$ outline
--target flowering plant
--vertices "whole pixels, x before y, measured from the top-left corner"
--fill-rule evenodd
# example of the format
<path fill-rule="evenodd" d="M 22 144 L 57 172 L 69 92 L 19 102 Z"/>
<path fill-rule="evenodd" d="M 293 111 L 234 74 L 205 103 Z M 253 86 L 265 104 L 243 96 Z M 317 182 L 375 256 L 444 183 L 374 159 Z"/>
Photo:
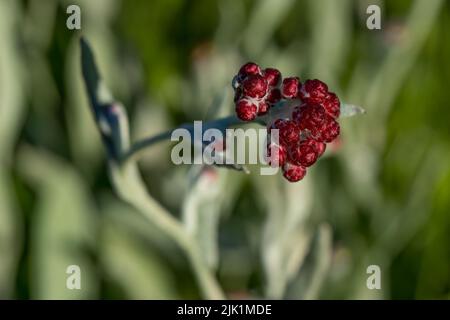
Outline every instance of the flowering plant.
<path fill-rule="evenodd" d="M 235 93 L 236 115 L 210 121 L 205 127 L 223 130 L 233 125 L 254 122 L 261 123 L 268 128 L 268 144 L 267 161 L 273 166 L 282 166 L 284 178 L 292 182 L 301 180 L 306 175 L 306 168 L 315 163 L 325 150 L 326 144 L 336 139 L 340 131 L 337 117 L 350 116 L 365 112 L 359 107 L 341 103 L 335 94 L 329 91 L 327 86 L 319 80 L 308 80 L 303 83 L 296 77 L 282 79 L 280 72 L 273 68 L 262 70 L 254 63 L 246 63 L 231 82 Z M 205 298 L 216 299 L 226 298 L 203 256 L 196 240 L 186 229 L 180 221 L 172 216 L 165 208 L 149 195 L 141 178 L 136 162 L 142 150 L 160 141 L 170 139 L 173 129 L 137 142 L 131 145 L 130 141 L 127 115 L 123 106 L 114 99 L 102 81 L 96 66 L 93 54 L 88 43 L 82 37 L 81 46 L 82 72 L 94 117 L 106 150 L 111 181 L 116 192 L 122 199 L 135 207 L 182 248 L 189 259 Z M 231 168 L 247 172 L 246 166 L 234 165 L 225 165 Z M 275 143 L 272 137 L 275 131 L 280 138 Z M 188 124 L 181 127 L 193 131 L 193 125 Z"/>

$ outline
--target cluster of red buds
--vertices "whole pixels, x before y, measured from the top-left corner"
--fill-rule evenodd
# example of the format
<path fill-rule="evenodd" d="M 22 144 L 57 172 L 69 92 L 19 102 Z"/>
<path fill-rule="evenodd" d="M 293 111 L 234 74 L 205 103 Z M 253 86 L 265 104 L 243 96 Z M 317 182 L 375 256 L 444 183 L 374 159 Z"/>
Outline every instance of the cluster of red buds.
<path fill-rule="evenodd" d="M 337 138 L 340 132 L 340 127 L 337 120 L 340 114 L 340 102 L 335 93 L 329 91 L 327 85 L 319 80 L 306 80 L 303 84 L 298 77 L 283 78 L 279 70 L 272 68 L 261 69 L 257 64 L 249 62 L 241 67 L 232 84 L 235 91 L 236 114 L 242 121 L 252 121 L 258 116 L 268 113 L 271 108 L 289 108 L 288 112 L 274 112 L 275 116 L 268 122 L 267 162 L 273 166 L 280 166 L 286 179 L 292 182 L 300 181 L 306 174 L 307 168 L 313 165 L 326 149 L 326 143 L 330 143 Z M 271 135 L 271 129 L 278 129 L 278 143 L 273 142 Z M 279 114 L 284 114 L 280 118 Z"/>

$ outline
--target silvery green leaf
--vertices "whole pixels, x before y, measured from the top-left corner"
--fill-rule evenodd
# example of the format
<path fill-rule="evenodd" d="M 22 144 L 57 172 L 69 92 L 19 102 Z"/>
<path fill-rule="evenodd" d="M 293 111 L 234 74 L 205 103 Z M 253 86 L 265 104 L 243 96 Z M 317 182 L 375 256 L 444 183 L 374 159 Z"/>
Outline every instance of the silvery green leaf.
<path fill-rule="evenodd" d="M 15 164 L 13 160 L 15 147 L 22 128 L 27 96 L 23 93 L 28 91 L 27 86 L 28 82 L 24 79 L 29 76 L 24 69 L 27 64 L 24 60 L 24 52 L 17 44 L 17 37 L 24 30 L 18 30 L 17 25 L 22 21 L 20 11 L 21 5 L 15 1 L 0 1 L 0 36 L 2 43 L 0 50 L 0 157 L 0 299 L 10 299 L 14 297 L 14 287 L 16 283 L 17 262 L 22 254 L 22 244 L 21 216 L 18 204 L 13 181 L 14 172 L 12 168 Z"/>
<path fill-rule="evenodd" d="M 96 65 L 94 56 L 91 47 L 85 39 L 81 37 L 81 49 L 82 71 L 85 82 L 88 95 L 94 115 L 98 125 L 101 135 L 110 157 L 116 160 L 120 158 L 121 154 L 129 148 L 129 136 L 128 121 L 125 108 L 119 103 L 115 102 L 110 92 L 102 80 Z"/>
<path fill-rule="evenodd" d="M 312 240 L 310 251 L 304 262 L 302 267 L 296 278 L 291 281 L 287 295 L 287 299 L 303 299 L 305 300 L 318 299 L 320 296 L 321 289 L 327 276 L 330 267 L 332 252 L 332 232 L 331 228 L 328 224 L 324 223 L 319 225 Z"/>
<path fill-rule="evenodd" d="M 86 253 L 94 249 L 97 220 L 96 210 L 87 188 L 77 170 L 71 164 L 43 151 L 29 147 L 22 147 L 18 157 L 19 169 L 21 173 L 37 193 L 36 207 L 33 211 L 33 223 L 30 228 L 31 246 L 30 252 L 33 275 L 30 281 L 31 297 L 35 299 L 84 299 L 95 298 L 98 294 L 99 284 L 94 265 Z M 81 290 L 69 290 L 67 286 L 68 276 L 68 267 L 73 265 L 79 267 L 81 272 Z"/>
<path fill-rule="evenodd" d="M 188 232 L 194 236 L 201 250 L 202 257 L 211 269 L 216 270 L 218 266 L 219 253 L 218 238 L 218 231 L 220 212 L 224 194 L 224 174 L 210 167 L 199 167 L 192 166 L 191 173 L 197 177 L 191 180 L 189 187 L 189 191 L 186 196 L 183 205 L 182 212 L 184 225 Z"/>
<path fill-rule="evenodd" d="M 167 267 L 164 261 L 157 253 L 156 247 L 143 245 L 141 237 L 146 237 L 151 241 L 157 241 L 154 237 L 161 237 L 161 235 L 149 225 L 136 212 L 133 208 L 116 199 L 105 198 L 101 206 L 104 217 L 102 221 L 102 235 L 99 241 L 100 250 L 99 261 L 106 275 L 122 288 L 127 298 L 132 299 L 177 299 L 178 295 L 172 285 L 174 276 Z M 133 235 L 128 234 L 133 229 Z"/>

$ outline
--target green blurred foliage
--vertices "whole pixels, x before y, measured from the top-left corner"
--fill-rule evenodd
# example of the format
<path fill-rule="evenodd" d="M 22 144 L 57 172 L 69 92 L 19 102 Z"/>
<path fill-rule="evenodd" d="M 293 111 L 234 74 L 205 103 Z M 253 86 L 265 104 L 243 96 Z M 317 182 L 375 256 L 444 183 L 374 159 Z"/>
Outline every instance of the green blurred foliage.
<path fill-rule="evenodd" d="M 103 150 L 89 108 L 80 73 L 78 40 L 81 33 L 92 43 L 102 75 L 114 93 L 128 108 L 133 139 L 141 138 L 188 121 L 212 118 L 210 106 L 224 100 L 214 115 L 226 115 L 233 112 L 230 81 L 241 64 L 249 60 L 276 67 L 286 74 L 321 78 L 345 101 L 364 106 L 366 116 L 342 120 L 342 138 L 299 185 L 289 185 L 279 177 L 258 176 L 256 170 L 249 176 L 221 169 L 212 180 L 191 181 L 196 168 L 174 167 L 170 161 L 170 144 L 159 145 L 147 151 L 140 165 L 151 194 L 191 229 L 229 297 L 322 298 L 450 298 L 450 136 L 448 128 L 450 92 L 445 87 L 450 82 L 449 1 L 374 1 L 382 7 L 382 31 L 367 30 L 365 10 L 370 1 L 221 0 L 83 1 L 0 0 L 0 226 L 0 298 L 38 298 L 61 299 L 118 298 L 145 299 L 196 298 L 200 296 L 190 267 L 180 250 L 133 209 L 114 197 L 107 175 Z M 74 2 L 82 8 L 82 32 L 75 32 L 65 28 L 66 7 Z M 83 290 L 72 291 L 65 289 L 66 267 L 72 264 L 81 265 Z M 366 267 L 374 263 L 382 268 L 382 291 L 366 289 Z"/>

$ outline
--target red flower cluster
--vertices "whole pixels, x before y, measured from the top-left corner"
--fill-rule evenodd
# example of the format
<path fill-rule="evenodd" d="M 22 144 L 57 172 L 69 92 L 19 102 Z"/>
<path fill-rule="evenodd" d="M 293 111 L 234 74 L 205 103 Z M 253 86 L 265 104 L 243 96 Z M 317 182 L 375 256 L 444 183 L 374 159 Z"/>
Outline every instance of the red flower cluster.
<path fill-rule="evenodd" d="M 236 113 L 241 120 L 248 121 L 254 120 L 259 115 L 267 113 L 270 107 L 278 102 L 281 98 L 281 94 L 278 87 L 281 79 L 281 73 L 276 69 L 268 68 L 262 71 L 258 65 L 254 63 L 247 63 L 241 67 L 238 74 L 233 78 L 233 87 L 235 90 Z"/>
<path fill-rule="evenodd" d="M 268 127 L 269 139 L 267 147 L 267 157 L 269 164 L 282 167 L 284 177 L 291 182 L 300 181 L 306 175 L 307 167 L 313 165 L 326 149 L 326 144 L 336 139 L 340 132 L 340 127 L 337 121 L 340 113 L 340 102 L 335 93 L 329 91 L 327 85 L 319 80 L 306 80 L 303 84 L 298 77 L 290 77 L 283 79 L 281 73 L 277 69 L 269 68 L 262 70 L 256 63 L 248 63 L 243 65 L 233 80 L 233 86 L 235 93 L 236 114 L 241 120 L 248 121 L 254 120 L 257 116 L 265 114 L 280 101 L 287 100 L 294 102 L 282 107 L 292 108 L 289 112 L 290 117 L 273 119 Z M 279 137 L 278 145 L 272 141 L 270 133 L 272 129 L 278 129 Z"/>

